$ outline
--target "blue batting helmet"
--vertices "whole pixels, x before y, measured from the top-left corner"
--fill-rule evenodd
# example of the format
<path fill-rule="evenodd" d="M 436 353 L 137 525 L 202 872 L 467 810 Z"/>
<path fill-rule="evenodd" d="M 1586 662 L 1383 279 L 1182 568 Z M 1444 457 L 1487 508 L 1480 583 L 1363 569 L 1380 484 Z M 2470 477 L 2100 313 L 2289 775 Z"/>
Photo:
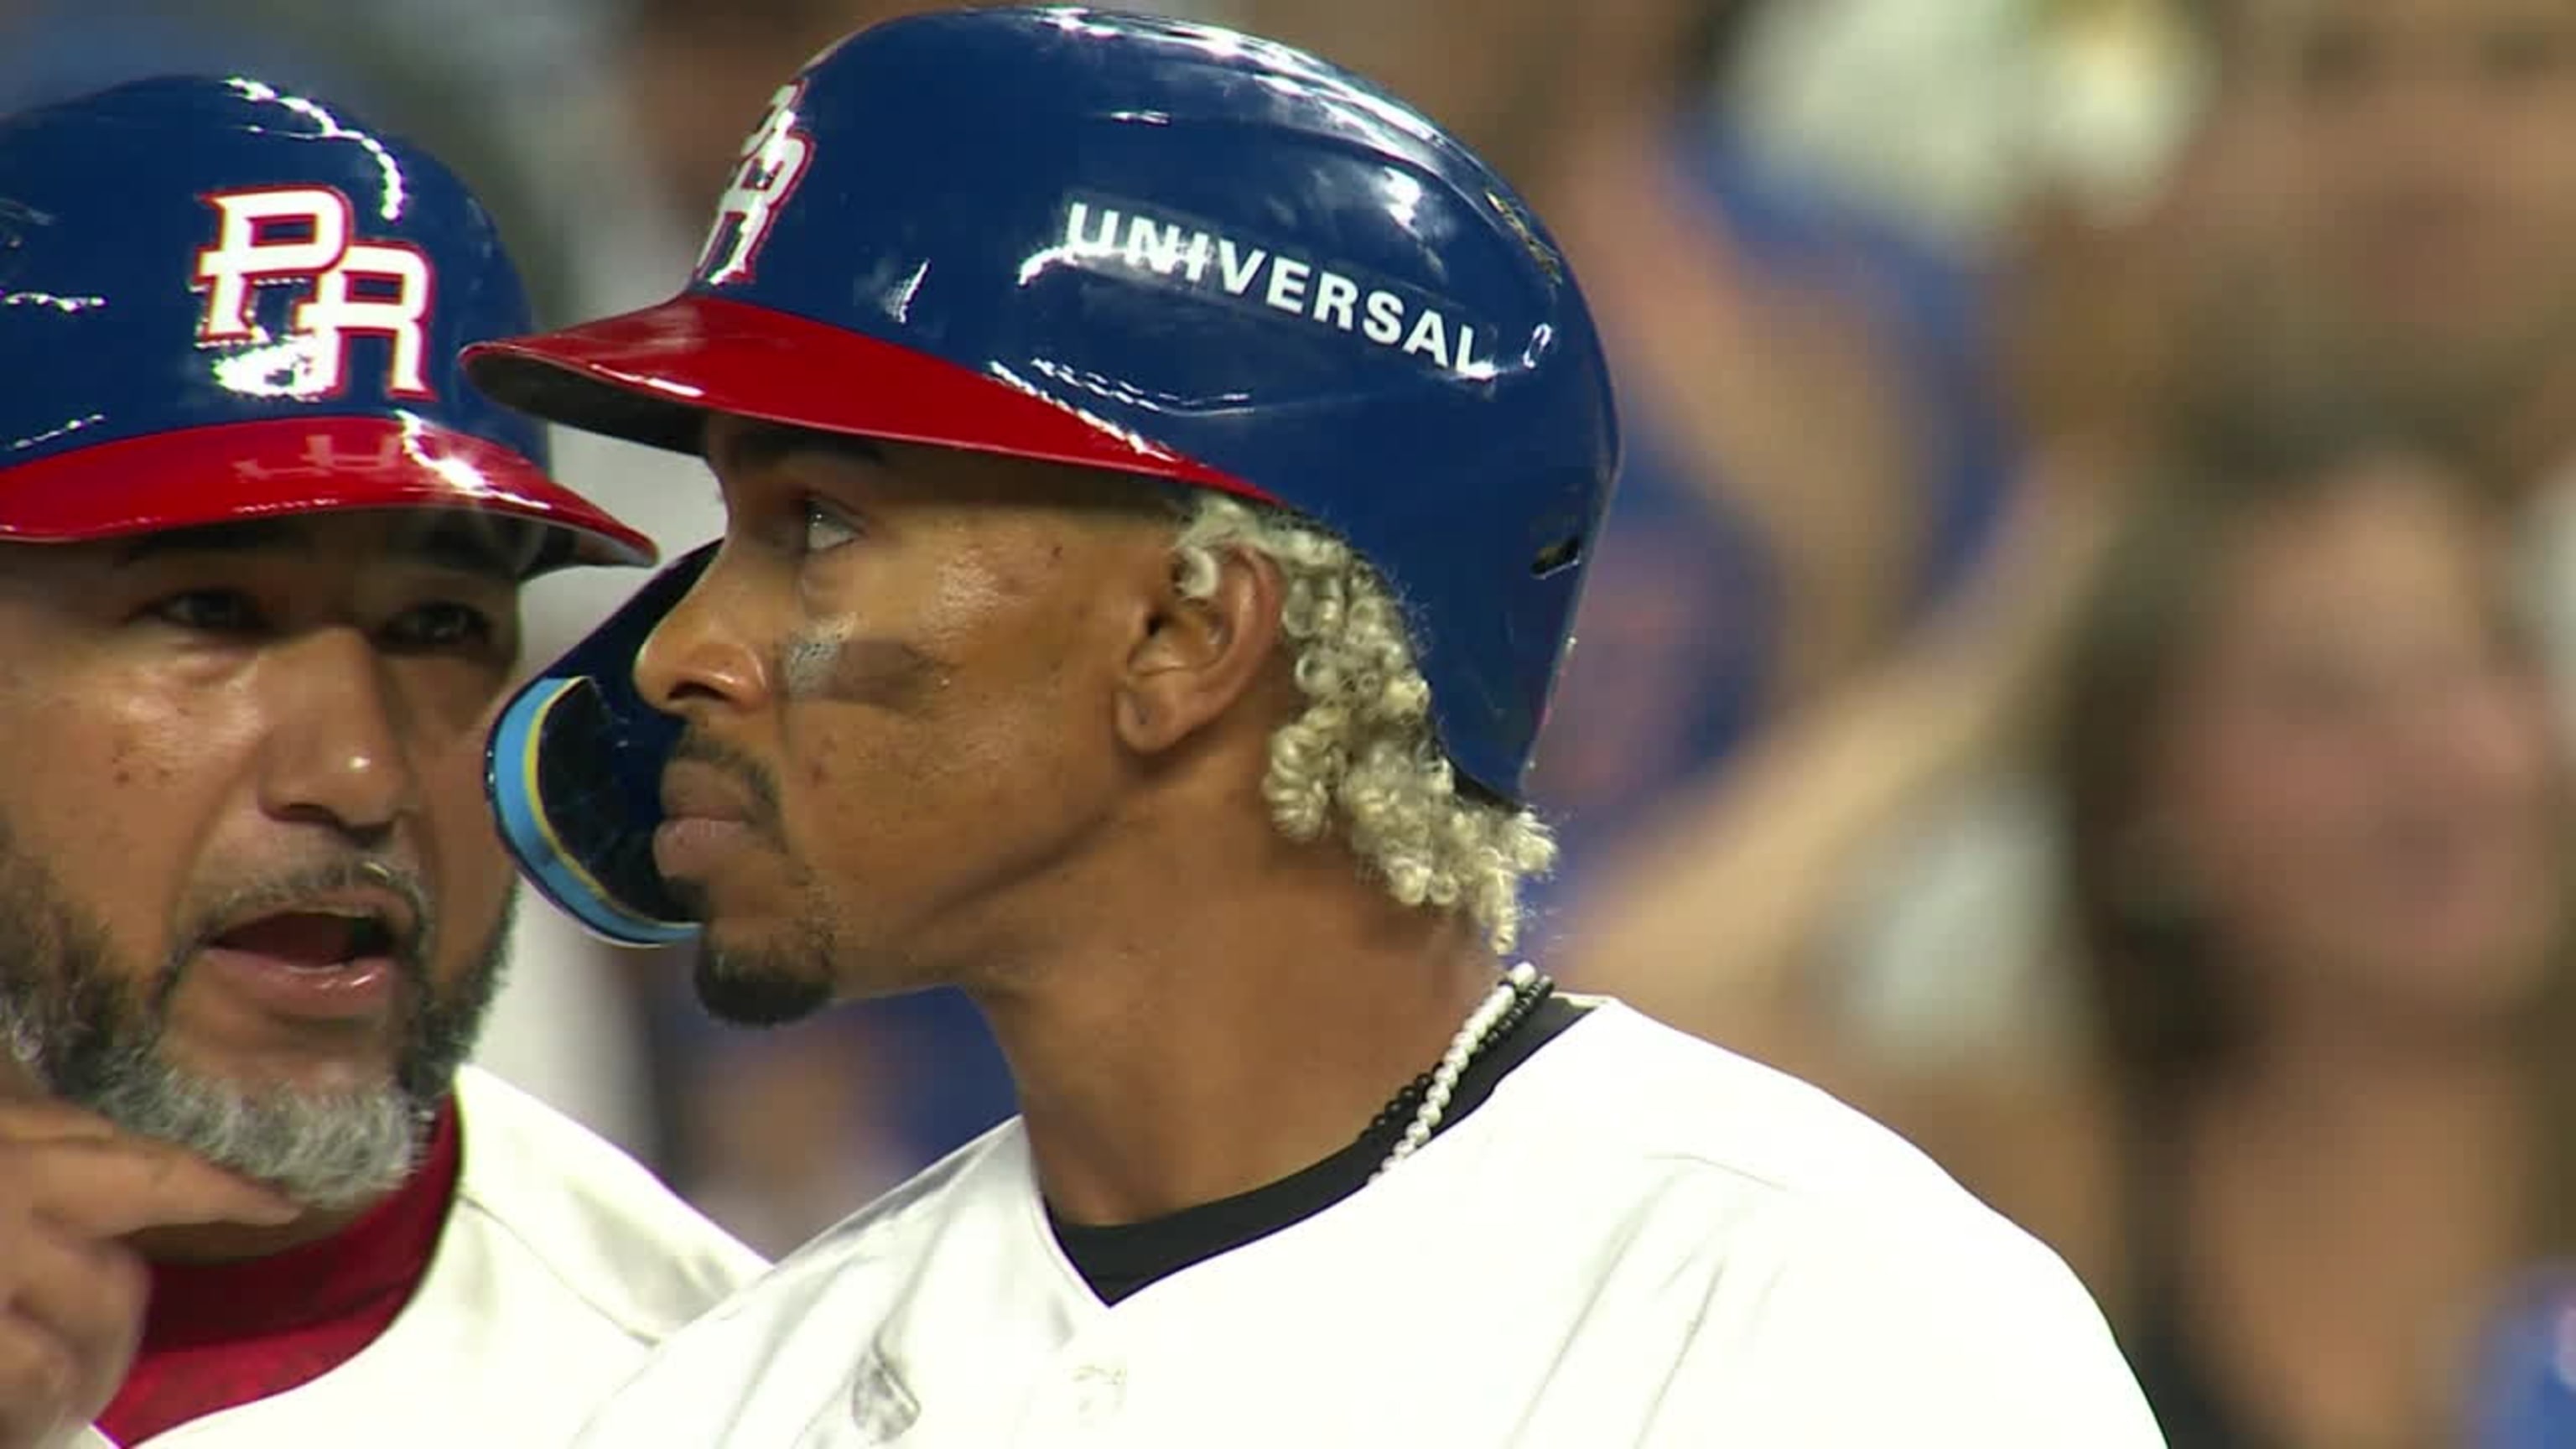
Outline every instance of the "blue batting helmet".
<path fill-rule="evenodd" d="M 0 452 L 0 542 L 69 542 L 287 513 L 378 508 L 468 508 L 536 523 L 530 570 L 568 562 L 652 563 L 652 543 L 546 476 L 542 428 L 471 390 L 456 361 L 464 344 L 530 327 L 522 286 L 486 214 L 445 167 L 399 139 L 366 129 L 324 104 L 245 78 L 172 77 L 136 82 L 0 120 Z"/>
<path fill-rule="evenodd" d="M 1409 106 L 1304 52 L 1210 26 L 1073 8 L 963 10 L 892 21 L 843 40 L 782 87 L 748 141 L 689 285 L 669 303 L 577 328 L 470 349 L 468 375 L 497 398 L 545 418 L 665 448 L 695 451 L 707 413 L 1116 470 L 1277 504 L 1344 537 L 1391 583 L 1409 620 L 1442 743 L 1462 777 L 1495 797 L 1518 800 L 1618 457 L 1611 389 L 1592 323 L 1562 254 L 1493 170 Z M 658 820 L 657 779 L 674 727 L 637 700 L 627 677 L 642 641 L 706 561 L 701 552 L 514 700 L 495 736 L 490 781 L 505 831 L 540 886 L 595 929 L 622 940 L 668 940 L 692 929 L 665 893 L 642 843 Z"/>

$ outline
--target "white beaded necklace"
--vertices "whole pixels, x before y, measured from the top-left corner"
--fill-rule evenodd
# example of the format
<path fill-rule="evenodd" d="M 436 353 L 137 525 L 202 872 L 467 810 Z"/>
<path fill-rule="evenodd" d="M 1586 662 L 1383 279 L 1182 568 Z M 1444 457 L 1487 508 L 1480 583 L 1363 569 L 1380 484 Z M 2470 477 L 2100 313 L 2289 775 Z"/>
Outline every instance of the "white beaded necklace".
<path fill-rule="evenodd" d="M 1537 967 L 1525 961 L 1512 968 L 1458 1030 L 1434 1072 L 1414 1117 L 1370 1180 L 1380 1177 L 1425 1144 L 1441 1122 L 1461 1074 L 1485 1044 L 1486 1038 L 1517 1001 L 1538 979 Z"/>

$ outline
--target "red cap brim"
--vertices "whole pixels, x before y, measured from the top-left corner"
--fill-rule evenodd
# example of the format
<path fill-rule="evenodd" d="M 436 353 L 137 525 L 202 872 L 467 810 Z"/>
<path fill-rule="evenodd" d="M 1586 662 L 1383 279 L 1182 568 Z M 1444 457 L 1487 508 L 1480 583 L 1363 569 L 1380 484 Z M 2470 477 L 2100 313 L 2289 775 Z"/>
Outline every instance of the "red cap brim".
<path fill-rule="evenodd" d="M 1169 479 L 1268 501 L 1259 489 L 1023 386 L 901 346 L 780 311 L 721 298 L 685 294 L 663 304 L 560 331 L 478 344 L 463 354 L 473 384 L 507 406 L 569 426 L 679 451 L 696 453 L 704 414 L 719 412 L 793 427 L 986 452 Z"/>
<path fill-rule="evenodd" d="M 651 540 L 563 486 L 514 450 L 424 421 L 374 417 L 313 417 L 226 424 L 175 430 L 84 448 L 0 470 L 0 541 L 73 542 L 287 515 L 377 509 L 455 509 L 496 513 L 562 529 L 575 541 L 566 562 L 649 566 L 659 552 Z"/>

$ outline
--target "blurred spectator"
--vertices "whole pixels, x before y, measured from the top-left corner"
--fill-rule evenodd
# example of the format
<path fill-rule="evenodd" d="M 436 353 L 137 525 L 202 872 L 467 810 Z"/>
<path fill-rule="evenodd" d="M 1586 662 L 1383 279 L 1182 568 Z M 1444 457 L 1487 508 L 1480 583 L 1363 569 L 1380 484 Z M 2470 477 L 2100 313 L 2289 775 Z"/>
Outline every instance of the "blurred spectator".
<path fill-rule="evenodd" d="M 2454 481 L 2448 556 L 2418 514 L 2415 549 L 2396 548 L 2405 491 L 2367 448 L 2233 468 L 2160 500 L 2090 614 L 2065 716 L 2088 754 L 2049 774 L 2013 769 L 2028 702 L 2044 697 L 2066 584 L 2091 566 L 2081 497 L 2041 504 L 1978 607 L 1962 611 L 1897 667 L 1846 692 L 1637 855 L 1578 929 L 1603 980 L 1687 1023 L 1793 1067 L 1820 1073 L 1915 1136 L 2003 1206 L 2067 1250 L 2113 1308 L 2179 1445 L 2463 1442 L 2480 1316 L 2506 1293 L 2503 1275 L 2576 1238 L 2576 1086 L 2558 941 L 2535 943 L 2566 908 L 2547 717 L 2529 639 L 2498 625 L 2482 641 L 2459 599 L 2494 598 L 2516 563 L 2539 565 L 2541 640 L 2560 663 L 2576 660 L 2576 6 L 2518 0 L 2208 0 L 2190 8 L 2217 60 L 2215 105 L 2192 143 L 2180 204 L 2116 248 L 2121 265 L 2055 266 L 2099 230 L 2079 216 L 2050 215 L 2018 289 L 2041 345 L 2028 349 L 2018 380 L 2061 463 L 2116 461 L 2175 414 L 2207 427 L 2255 426 L 2357 395 L 2363 410 L 2470 460 L 2474 484 Z M 2071 962 L 2051 912 L 2070 893 L 2087 906 Z M 2460 492 L 2474 487 L 2503 524 L 2471 537 Z"/>
<path fill-rule="evenodd" d="M 2236 395 L 2295 386 L 2356 388 L 2383 414 L 2434 431 L 2470 451 L 2532 525 L 2524 559 L 2564 679 L 2576 674 L 2576 251 L 2576 8 L 2549 0 L 2324 0 L 2302 5 L 2194 0 L 2221 65 L 2219 128 L 2267 177 L 2234 230 L 2243 274 L 2228 306 L 2212 315 L 2234 331 L 2212 357 L 2238 365 L 2213 379 Z"/>
<path fill-rule="evenodd" d="M 2156 211 L 2121 221 L 2049 198 L 2016 231 L 2012 346 L 2016 405 L 2041 450 L 2098 470 L 2175 417 L 2271 416 L 2337 394 L 2470 456 L 2517 518 L 2517 559 L 2563 689 L 2576 677 L 2576 401 L 2576 154 L 2563 144 L 2576 120 L 2576 6 L 2520 0 L 2182 0 L 2180 12 L 2209 43 L 2214 97 Z M 2028 782 L 2001 770 L 1907 798 L 1904 821 L 1875 826 L 1877 844 L 1790 895 L 1828 918 L 1851 981 L 1851 1021 L 1874 1050 L 1926 1055 L 1992 1054 L 2044 1019 L 2054 983 L 2006 964 L 2030 959 L 2002 939 L 2027 937 L 2055 847 Z M 1785 743 L 1783 756 L 1857 758 L 1866 727 L 1820 722 L 1818 741 Z M 1887 742 L 1866 768 L 1885 778 L 1930 751 L 1919 742 Z M 1874 684 L 1823 715 L 1872 716 Z M 1813 925 L 1762 927 L 1768 935 L 1814 936 Z M 2063 13 L 2110 11 L 2116 0 L 2090 0 Z"/>
<path fill-rule="evenodd" d="M 2003 499 L 2010 449 L 1995 401 L 1978 281 L 1955 260 L 1858 206 L 1775 172 L 1707 116 L 1710 76 L 1753 6 L 1730 0 L 1438 0 L 1394 7 L 1343 0 L 1241 0 L 1199 10 L 1300 45 L 1381 80 L 1463 134 L 1527 195 L 1576 263 L 1618 371 L 1628 456 L 1532 784 L 1568 847 L 1558 899 L 1604 851 L 1654 817 L 1674 788 L 1713 772 L 1785 709 L 1881 653 L 1912 617 L 1971 571 Z"/>
<path fill-rule="evenodd" d="M 2196 1444 L 2260 1436 L 2342 1445 L 2411 1424 L 2438 1438 L 2459 1423 L 2466 1337 L 2506 1273 L 2533 1251 L 2576 1247 L 2576 1135 L 2560 932 L 2567 902 L 2563 765 L 2528 636 L 2499 595 L 2501 528 L 2415 461 L 2363 455 L 2276 463 L 2271 474 L 2225 479 L 2211 519 L 2150 538 L 2110 581 L 2119 598 L 2079 636 L 2056 775 L 2067 812 L 2076 941 L 2109 1074 L 2111 1140 L 2123 1145 L 2120 1286 L 2131 1351 L 2176 1436 Z"/>
<path fill-rule="evenodd" d="M 1893 746 L 1854 752 L 1877 769 L 1782 771 L 1760 814 L 1735 814 L 1696 872 L 1685 859 L 1586 923 L 1589 977 L 1680 1023 L 1820 1079 L 1922 1143 L 1973 1187 L 2063 1250 L 2106 1304 L 2176 1445 L 2454 1443 L 2465 1430 L 2481 1329 L 2520 1268 L 2576 1250 L 2576 979 L 2566 967 L 2566 764 L 2529 637 L 2500 581 L 2508 532 L 2472 474 L 2365 429 L 2327 425 L 2227 440 L 2148 490 L 2071 615 L 2062 676 L 2028 676 L 2030 614 L 2003 609 L 1949 642 L 1957 669 L 1927 669 L 1847 736 Z M 2074 1050 L 2055 1061 L 1962 1065 L 1935 1076 L 1889 1072 L 1837 1030 L 1819 942 L 1752 933 L 1770 954 L 1746 958 L 1747 908 L 1782 862 L 1776 842 L 1812 843 L 1823 815 L 1836 850 L 1785 862 L 1830 874 L 1911 796 L 2009 735 L 1989 691 L 2048 683 L 2047 795 L 2066 823 Z M 1916 752 L 1891 743 L 1925 725 L 1959 747 Z M 1982 648 L 2019 663 L 1974 665 Z"/>
<path fill-rule="evenodd" d="M 2354 392 L 2379 413 L 2469 448 L 2513 500 L 2528 499 L 2576 460 L 2576 147 L 2576 7 L 2537 0 L 2319 0 L 2294 6 L 2256 0 L 2192 0 L 2218 57 L 2218 127 L 2225 143 L 2258 157 L 2268 183 L 2244 198 L 2261 212 L 2234 225 L 2245 275 L 2233 305 L 2211 320 L 2232 323 L 2255 363 L 2228 380 L 2239 390 L 2282 381 Z"/>
<path fill-rule="evenodd" d="M 2205 100 L 2206 66 L 2176 0 L 1944 0 L 1801 0 L 1762 7 L 1723 81 L 1722 103 L 1765 155 L 1791 170 L 1827 178 L 1872 198 L 1965 249 L 1981 252 L 2012 232 L 2029 206 L 2045 197 L 2099 220 L 2113 220 L 2151 203 Z"/>

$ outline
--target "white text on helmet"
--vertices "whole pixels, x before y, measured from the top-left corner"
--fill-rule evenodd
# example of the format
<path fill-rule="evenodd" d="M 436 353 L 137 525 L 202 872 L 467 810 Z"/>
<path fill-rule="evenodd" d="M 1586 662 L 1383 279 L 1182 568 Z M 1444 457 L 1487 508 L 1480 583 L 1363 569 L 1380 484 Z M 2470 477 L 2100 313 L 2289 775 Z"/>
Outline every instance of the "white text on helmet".
<path fill-rule="evenodd" d="M 1213 288 L 1340 331 L 1473 379 L 1493 376 L 1491 359 L 1478 356 L 1479 328 L 1462 318 L 1387 287 L 1368 286 L 1341 270 L 1154 217 L 1132 207 L 1124 209 L 1077 200 L 1068 203 L 1062 237 L 1063 254 L 1077 259 L 1112 261 L 1201 288 Z"/>

